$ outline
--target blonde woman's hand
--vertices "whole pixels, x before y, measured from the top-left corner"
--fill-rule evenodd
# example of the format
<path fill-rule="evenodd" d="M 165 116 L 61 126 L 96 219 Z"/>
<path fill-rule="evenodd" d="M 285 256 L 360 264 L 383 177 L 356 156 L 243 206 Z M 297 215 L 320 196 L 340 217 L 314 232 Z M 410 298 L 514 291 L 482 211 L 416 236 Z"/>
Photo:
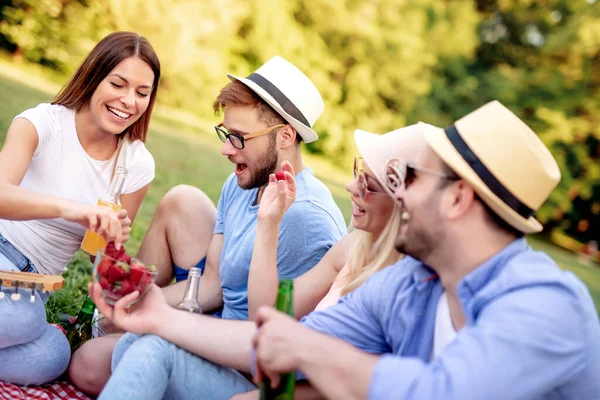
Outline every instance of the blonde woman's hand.
<path fill-rule="evenodd" d="M 269 182 L 262 195 L 257 216 L 258 220 L 266 221 L 270 221 L 278 224 L 282 219 L 285 213 L 294 201 L 296 196 L 296 186 L 294 169 L 288 161 L 284 161 L 281 165 L 281 170 L 276 174 L 271 174 L 269 178 Z"/>
<path fill-rule="evenodd" d="M 108 241 L 114 241 L 116 249 L 120 249 L 123 239 L 123 230 L 121 221 L 115 212 L 109 207 L 83 204 L 69 201 L 62 205 L 60 214 L 61 218 L 69 221 L 78 223 L 83 226 L 103 236 Z"/>

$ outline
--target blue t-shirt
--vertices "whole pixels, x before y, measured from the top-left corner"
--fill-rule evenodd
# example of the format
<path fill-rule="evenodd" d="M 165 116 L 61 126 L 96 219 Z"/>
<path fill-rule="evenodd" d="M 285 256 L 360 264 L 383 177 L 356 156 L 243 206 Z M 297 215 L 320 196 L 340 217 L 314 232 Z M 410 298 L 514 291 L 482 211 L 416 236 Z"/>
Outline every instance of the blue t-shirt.
<path fill-rule="evenodd" d="M 296 199 L 284 216 L 280 226 L 277 260 L 279 279 L 293 279 L 305 273 L 318 263 L 332 245 L 342 238 L 347 232 L 345 221 L 328 188 L 316 178 L 310 168 L 305 168 L 296 175 Z M 244 190 L 238 186 L 236 177 L 233 173 L 225 183 L 219 200 L 215 234 L 223 234 L 224 239 L 220 260 L 220 277 L 222 285 L 224 306 L 221 317 L 229 319 L 248 319 L 248 295 L 247 291 L 248 277 L 256 233 L 258 205 L 253 205 L 259 189 Z"/>
<path fill-rule="evenodd" d="M 420 262 L 409 257 L 375 274 L 356 290 L 341 299 L 337 305 L 310 314 L 301 321 L 304 325 L 341 339 L 367 352 L 382 354 L 372 374 L 368 399 L 376 400 L 399 399 L 473 399 L 502 400 L 507 399 L 564 400 L 600 399 L 600 326 L 595 306 L 585 285 L 571 273 L 563 271 L 545 254 L 533 251 L 523 238 L 516 240 L 462 279 L 456 288 L 467 320 L 466 325 L 434 361 L 430 360 L 433 342 L 436 308 L 443 289 L 435 274 Z"/>

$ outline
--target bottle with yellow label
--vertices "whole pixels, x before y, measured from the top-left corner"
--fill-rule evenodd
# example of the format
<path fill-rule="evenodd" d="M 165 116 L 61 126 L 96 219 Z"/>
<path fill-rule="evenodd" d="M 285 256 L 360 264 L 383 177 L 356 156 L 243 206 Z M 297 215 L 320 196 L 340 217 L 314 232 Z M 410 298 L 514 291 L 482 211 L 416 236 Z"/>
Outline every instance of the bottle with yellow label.
<path fill-rule="evenodd" d="M 99 199 L 97 205 L 102 206 L 111 207 L 116 212 L 121 210 L 120 196 L 123 189 L 124 182 L 127 175 L 128 171 L 125 167 L 119 166 L 116 169 L 115 174 L 109 186 L 107 193 Z M 106 240 L 100 235 L 93 231 L 87 230 L 81 245 L 82 250 L 91 255 L 96 255 L 99 250 L 104 251 L 107 245 Z"/>

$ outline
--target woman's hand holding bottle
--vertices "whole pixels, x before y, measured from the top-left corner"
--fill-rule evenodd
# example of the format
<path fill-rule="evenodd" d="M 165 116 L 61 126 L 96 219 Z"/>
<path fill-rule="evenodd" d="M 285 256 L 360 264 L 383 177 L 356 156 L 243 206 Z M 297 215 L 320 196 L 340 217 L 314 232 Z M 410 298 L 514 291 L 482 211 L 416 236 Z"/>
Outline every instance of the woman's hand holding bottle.
<path fill-rule="evenodd" d="M 71 201 L 66 201 L 60 208 L 60 217 L 66 220 L 78 223 L 92 231 L 97 233 L 105 237 L 107 241 L 114 241 L 116 249 L 120 248 L 121 244 L 129 237 L 129 231 L 124 236 L 124 227 L 126 224 L 112 208 L 94 205 L 83 204 Z M 129 226 L 131 223 L 129 219 Z M 125 217 L 128 221 L 129 218 Z"/>

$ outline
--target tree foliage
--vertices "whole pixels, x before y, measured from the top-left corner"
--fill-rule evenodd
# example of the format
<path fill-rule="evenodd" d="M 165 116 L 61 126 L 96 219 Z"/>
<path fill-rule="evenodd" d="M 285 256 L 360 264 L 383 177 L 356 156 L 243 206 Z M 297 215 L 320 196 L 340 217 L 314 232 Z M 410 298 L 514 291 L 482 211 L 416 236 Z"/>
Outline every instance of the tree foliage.
<path fill-rule="evenodd" d="M 338 164 L 347 164 L 355 151 L 351 134 L 356 127 L 382 133 L 422 119 L 441 127 L 492 99 L 498 99 L 522 117 L 549 146 L 561 166 L 564 180 L 537 216 L 549 227 L 558 227 L 583 240 L 600 237 L 600 123 L 600 6 L 593 0 L 207 0 L 105 0 L 0 0 L 0 46 L 15 56 L 71 73 L 98 39 L 113 30 L 133 30 L 147 37 L 157 50 L 164 70 L 159 101 L 210 117 L 212 100 L 227 81 L 225 71 L 244 76 L 278 53 L 304 70 L 319 88 L 326 102 L 326 111 L 315 127 L 322 139 L 308 146 L 310 151 L 324 154 Z"/>

